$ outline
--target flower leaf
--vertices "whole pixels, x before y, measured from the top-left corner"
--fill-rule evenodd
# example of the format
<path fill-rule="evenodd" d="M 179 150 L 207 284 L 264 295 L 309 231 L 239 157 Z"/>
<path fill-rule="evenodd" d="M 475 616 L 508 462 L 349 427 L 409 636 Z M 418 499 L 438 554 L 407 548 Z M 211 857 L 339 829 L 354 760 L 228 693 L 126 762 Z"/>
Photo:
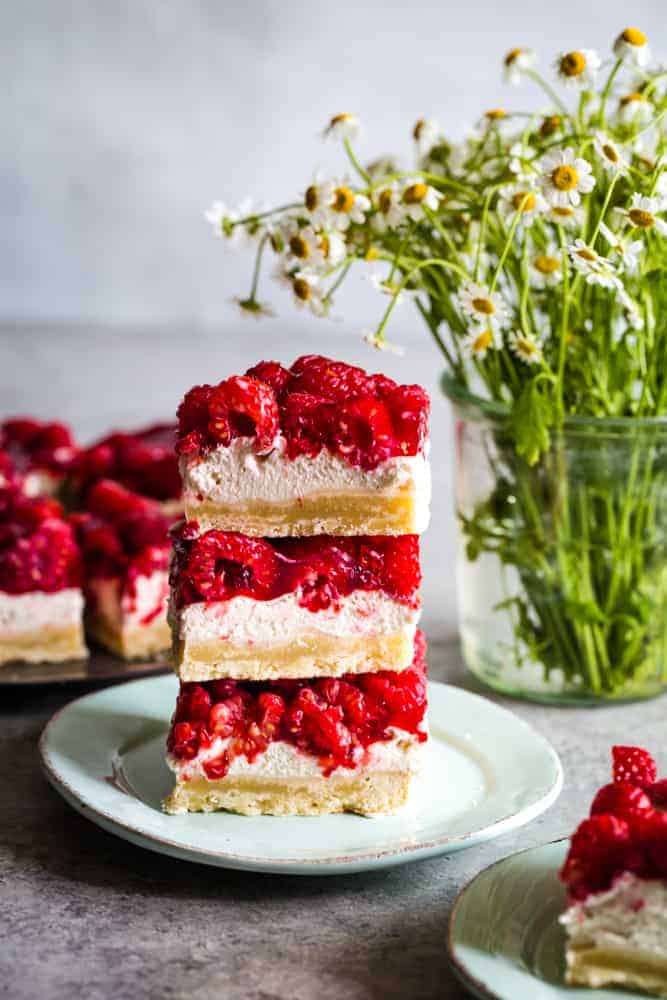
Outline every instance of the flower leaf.
<path fill-rule="evenodd" d="M 537 462 L 541 454 L 548 450 L 550 442 L 550 429 L 554 423 L 555 411 L 548 387 L 535 378 L 525 384 L 513 407 L 511 417 L 512 427 L 514 432 L 517 452 L 532 466 Z"/>

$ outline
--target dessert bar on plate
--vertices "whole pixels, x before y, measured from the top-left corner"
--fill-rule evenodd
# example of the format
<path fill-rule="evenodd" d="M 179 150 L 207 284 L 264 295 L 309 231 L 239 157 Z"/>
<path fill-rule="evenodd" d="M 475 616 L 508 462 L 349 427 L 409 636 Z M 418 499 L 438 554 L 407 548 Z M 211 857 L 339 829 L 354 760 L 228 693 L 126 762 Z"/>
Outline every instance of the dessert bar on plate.
<path fill-rule="evenodd" d="M 88 491 L 85 502 L 85 511 L 72 515 L 83 556 L 85 571 L 86 628 L 90 636 L 114 653 L 128 659 L 151 655 L 169 648 L 170 634 L 167 622 L 168 570 L 171 547 L 168 534 L 169 521 L 157 503 L 133 493 L 112 480 L 99 480 Z"/>
<path fill-rule="evenodd" d="M 183 509 L 180 498 L 181 488 L 177 457 L 175 453 L 176 429 L 175 424 L 157 424 L 134 431 L 115 431 L 82 450 L 72 471 L 69 486 L 74 503 L 85 497 L 86 491 L 95 481 L 102 478 L 115 480 L 129 490 L 160 502 L 164 513 L 171 515 L 180 513 Z"/>
<path fill-rule="evenodd" d="M 265 539 L 212 530 L 199 535 L 194 525 L 185 525 L 176 533 L 170 611 L 174 640 L 174 660 L 181 679 L 193 681 L 229 677 L 251 680 L 342 675 L 386 669 L 401 670 L 412 662 L 414 637 L 420 609 L 419 542 L 417 536 L 343 537 L 318 536 L 309 538 Z"/>
<path fill-rule="evenodd" d="M 568 890 L 569 905 L 561 920 L 567 934 L 566 975 L 568 984 L 592 987 L 618 986 L 645 991 L 657 996 L 667 997 L 667 780 L 657 781 L 655 761 L 648 752 L 638 747 L 613 747 L 613 782 L 601 788 L 592 803 L 591 815 L 580 824 L 573 836 L 561 876 Z"/>
<path fill-rule="evenodd" d="M 426 529 L 429 513 L 430 478 L 427 460 L 429 397 L 419 386 L 398 384 L 384 375 L 371 375 L 359 368 L 314 355 L 301 357 L 288 370 L 275 362 L 262 362 L 242 376 L 234 376 L 214 385 L 195 386 L 180 404 L 178 445 L 186 519 L 197 522 L 202 531 L 212 528 L 265 537 L 304 535 L 417 534 Z"/>
<path fill-rule="evenodd" d="M 56 500 L 46 497 L 28 497 L 15 485 L 0 489 L 0 664 L 13 661 L 42 662 L 58 662 L 87 656 L 83 630 L 83 599 L 81 587 L 81 558 L 72 528 Z"/>
<path fill-rule="evenodd" d="M 66 476 L 76 460 L 79 451 L 69 427 L 61 423 L 52 422 L 48 423 L 29 418 L 13 418 L 0 423 L 0 488 L 11 480 L 20 482 L 24 493 L 29 496 L 46 495 L 55 495 L 61 487 Z"/>
<path fill-rule="evenodd" d="M 406 803 L 411 778 L 419 768 L 421 746 L 427 740 L 425 642 L 418 632 L 411 666 L 399 673 L 388 671 L 335 678 L 257 682 L 222 680 L 200 684 L 182 683 L 168 739 L 168 763 L 176 777 L 176 787 L 164 804 L 167 812 L 231 810 L 245 814 L 306 815 L 351 811 L 367 815 L 389 814 Z"/>

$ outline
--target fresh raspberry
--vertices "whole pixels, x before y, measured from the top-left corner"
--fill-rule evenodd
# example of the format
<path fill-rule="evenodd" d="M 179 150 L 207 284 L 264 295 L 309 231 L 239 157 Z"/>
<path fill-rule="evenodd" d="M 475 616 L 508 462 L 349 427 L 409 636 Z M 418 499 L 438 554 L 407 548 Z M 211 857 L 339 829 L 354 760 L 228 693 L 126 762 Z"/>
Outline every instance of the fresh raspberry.
<path fill-rule="evenodd" d="M 190 432 L 206 426 L 209 418 L 209 404 L 215 388 L 207 384 L 195 386 L 186 393 L 177 410 L 178 430 L 179 437 L 185 436 Z"/>
<path fill-rule="evenodd" d="M 633 850 L 630 829 L 626 821 L 610 814 L 596 814 L 581 823 L 572 837 L 569 852 L 560 874 L 561 880 L 566 884 L 571 899 L 584 899 L 591 893 L 608 888 L 616 874 L 636 866 L 640 856 Z"/>
<path fill-rule="evenodd" d="M 591 816 L 596 814 L 607 813 L 623 819 L 630 823 L 638 817 L 653 811 L 653 806 L 649 797 L 641 788 L 628 782 L 614 782 L 602 787 L 595 796 L 590 812 Z"/>
<path fill-rule="evenodd" d="M 231 764 L 231 755 L 225 750 L 219 757 L 207 760 L 202 764 L 203 769 L 206 775 L 209 780 L 218 780 L 224 778 L 228 772 Z"/>
<path fill-rule="evenodd" d="M 370 397 L 374 395 L 374 386 L 373 377 L 367 374 L 363 369 L 317 355 L 306 355 L 297 359 L 291 369 L 290 392 L 309 393 L 338 402 L 358 397 Z"/>
<path fill-rule="evenodd" d="M 15 482 L 16 478 L 16 471 L 14 463 L 8 452 L 0 450 L 0 484 L 7 484 Z"/>
<path fill-rule="evenodd" d="M 271 739 L 277 734 L 286 709 L 285 703 L 282 697 L 275 693 L 263 691 L 257 698 L 257 708 L 256 721 L 262 735 L 267 739 Z"/>
<path fill-rule="evenodd" d="M 193 585 L 204 600 L 221 600 L 240 595 L 252 597 L 259 600 L 266 599 L 270 594 L 278 572 L 276 554 L 269 543 L 261 539 L 230 532 L 210 531 L 193 542 L 182 573 Z"/>
<path fill-rule="evenodd" d="M 247 371 L 246 375 L 267 384 L 274 392 L 277 399 L 280 399 L 286 390 L 291 377 L 290 371 L 284 368 L 280 363 L 273 361 L 262 361 Z"/>
<path fill-rule="evenodd" d="M 321 451 L 329 436 L 334 421 L 336 405 L 310 393 L 294 392 L 286 397 L 281 408 L 281 425 L 286 439 L 287 455 L 291 460 L 303 454 L 314 459 Z"/>
<path fill-rule="evenodd" d="M 179 497 L 181 488 L 181 484 L 175 449 L 176 440 L 175 427 L 170 424 L 157 424 L 135 434 L 120 434 L 116 436 L 116 453 L 112 475 L 124 484 L 136 492 L 161 501 Z"/>
<path fill-rule="evenodd" d="M 148 499 L 128 490 L 115 481 L 108 479 L 99 479 L 89 490 L 86 496 L 85 504 L 87 510 L 112 520 L 120 519 L 138 514 L 151 513 L 156 509 L 155 504 Z"/>
<path fill-rule="evenodd" d="M 172 728 L 168 743 L 169 750 L 177 757 L 183 759 L 191 759 L 196 756 L 198 748 L 198 728 L 189 722 L 183 722 L 177 722 Z"/>
<path fill-rule="evenodd" d="M 414 455 L 422 451 L 428 436 L 428 425 L 430 405 L 427 393 L 418 385 L 403 385 L 397 387 L 384 396 L 391 415 L 395 435 L 399 443 L 398 453 L 406 455 Z"/>
<path fill-rule="evenodd" d="M 0 448 L 10 452 L 19 470 L 24 471 L 31 468 L 46 468 L 59 472 L 66 472 L 75 460 L 78 450 L 72 434 L 68 427 L 60 423 L 44 423 L 31 419 L 19 418 L 5 421 L 0 427 Z"/>
<path fill-rule="evenodd" d="M 656 782 L 647 788 L 647 792 L 651 801 L 656 808 L 667 810 L 667 779 L 663 779 Z"/>
<path fill-rule="evenodd" d="M 629 782 L 645 789 L 656 781 L 657 773 L 656 763 L 651 755 L 645 750 L 639 747 L 631 746 L 614 746 L 612 750 L 613 764 L 613 778 L 615 782 Z"/>
<path fill-rule="evenodd" d="M 405 535 L 397 537 L 379 540 L 383 545 L 383 558 L 380 573 L 381 585 L 388 594 L 398 600 L 409 602 L 414 599 L 421 582 L 419 539 L 417 535 Z"/>
<path fill-rule="evenodd" d="M 639 838 L 649 866 L 646 870 L 647 877 L 656 876 L 657 875 L 667 879 L 667 812 L 657 811 L 645 817 L 640 826 Z"/>
<path fill-rule="evenodd" d="M 331 442 L 334 450 L 352 464 L 367 470 L 371 470 L 396 452 L 396 443 L 388 409 L 384 403 L 369 398 L 354 400 L 342 403 L 338 409 L 336 421 L 331 433 Z"/>
<path fill-rule="evenodd" d="M 49 593 L 58 591 L 68 587 L 76 587 L 81 585 L 81 571 L 80 554 L 70 525 L 58 518 L 49 518 L 14 539 L 5 537 L 5 542 L 0 549 L 0 590 L 15 594 L 26 593 L 37 590 Z"/>
<path fill-rule="evenodd" d="M 239 691 L 223 701 L 218 702 L 211 707 L 208 719 L 208 729 L 212 734 L 225 738 L 232 736 L 246 717 L 248 708 L 247 701 Z"/>
<path fill-rule="evenodd" d="M 188 687 L 187 694 L 188 702 L 187 715 L 187 719 L 205 722 L 208 720 L 211 707 L 211 697 L 208 691 L 200 684 L 193 684 Z"/>
<path fill-rule="evenodd" d="M 71 515 L 71 522 L 80 545 L 87 574 L 93 576 L 112 576 L 122 572 L 126 565 L 126 557 L 118 535 L 111 525 L 90 513 L 84 512 Z"/>
<path fill-rule="evenodd" d="M 224 445 L 228 445 L 235 436 L 255 436 L 255 450 L 260 453 L 268 451 L 272 446 L 279 429 L 279 414 L 275 394 L 269 386 L 259 380 L 245 376 L 234 376 L 221 383 L 214 390 L 209 403 L 209 418 L 208 429 L 213 438 Z"/>

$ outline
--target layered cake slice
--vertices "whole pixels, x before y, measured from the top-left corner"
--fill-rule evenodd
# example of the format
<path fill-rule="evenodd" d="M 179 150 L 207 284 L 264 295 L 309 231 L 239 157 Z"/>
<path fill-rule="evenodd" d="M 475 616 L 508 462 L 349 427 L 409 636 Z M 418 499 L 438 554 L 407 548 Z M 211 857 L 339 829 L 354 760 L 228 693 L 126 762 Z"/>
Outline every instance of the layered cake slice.
<path fill-rule="evenodd" d="M 91 487 L 87 495 L 85 511 L 72 515 L 81 547 L 85 570 L 86 628 L 90 636 L 115 654 L 128 659 L 150 655 L 168 649 L 170 642 L 170 631 L 167 623 L 168 571 L 171 548 L 168 532 L 169 522 L 157 503 L 126 490 L 114 481 L 100 480 Z"/>
<path fill-rule="evenodd" d="M 367 815 L 392 813 L 406 802 L 411 778 L 418 770 L 421 745 L 427 740 L 425 642 L 418 632 L 412 666 L 399 673 L 387 671 L 335 678 L 264 682 L 242 682 L 229 679 L 199 684 L 182 683 L 168 738 L 168 763 L 176 777 L 175 789 L 163 805 L 167 812 L 231 810 L 245 814 L 306 815 L 352 811 Z"/>
<path fill-rule="evenodd" d="M 175 664 L 182 680 L 207 680 L 223 677 L 257 680 L 333 676 L 382 670 L 389 664 L 399 671 L 412 662 L 415 631 L 420 609 L 419 541 L 416 535 L 266 539 L 213 530 L 198 536 L 196 526 L 187 523 L 176 532 L 170 610 Z"/>
<path fill-rule="evenodd" d="M 0 489 L 0 664 L 13 661 L 42 662 L 58 662 L 87 656 L 83 630 L 83 598 L 81 588 L 81 559 L 72 528 L 64 517 L 60 505 L 51 498 L 26 497 L 17 487 Z"/>
<path fill-rule="evenodd" d="M 76 462 L 70 478 L 70 490 L 74 498 L 84 498 L 87 489 L 96 481 L 103 478 L 115 480 L 130 491 L 158 501 L 167 515 L 177 514 L 182 511 L 181 494 L 181 483 L 175 450 L 176 438 L 176 426 L 167 422 L 132 431 L 116 431 L 104 437 L 82 451 Z"/>
<path fill-rule="evenodd" d="M 231 377 L 216 385 L 195 386 L 179 406 L 179 450 L 186 518 L 199 524 L 201 530 L 216 529 L 266 537 L 325 534 L 338 535 L 416 534 L 425 530 L 429 518 L 430 480 L 427 457 L 429 400 L 423 389 L 413 385 L 399 385 L 384 375 L 370 375 L 359 368 L 316 355 L 299 358 L 289 370 L 274 362 L 262 362 L 242 376 Z"/>
<path fill-rule="evenodd" d="M 60 490 L 66 476 L 76 461 L 79 451 L 71 431 L 65 424 L 54 422 L 47 423 L 30 418 L 14 418 L 0 424 L 0 453 L 4 453 L 4 458 L 0 458 L 0 487 L 5 477 L 2 466 L 11 467 L 13 475 L 21 479 L 23 491 L 27 496 L 54 495 Z"/>
<path fill-rule="evenodd" d="M 574 834 L 561 876 L 568 890 L 569 905 L 561 920 L 567 935 L 566 959 L 568 983 L 596 988 L 619 986 L 667 998 L 667 780 L 657 781 L 655 761 L 647 751 L 637 747 L 613 747 L 614 781 L 600 789 L 593 802 L 590 817 L 582 822 Z"/>

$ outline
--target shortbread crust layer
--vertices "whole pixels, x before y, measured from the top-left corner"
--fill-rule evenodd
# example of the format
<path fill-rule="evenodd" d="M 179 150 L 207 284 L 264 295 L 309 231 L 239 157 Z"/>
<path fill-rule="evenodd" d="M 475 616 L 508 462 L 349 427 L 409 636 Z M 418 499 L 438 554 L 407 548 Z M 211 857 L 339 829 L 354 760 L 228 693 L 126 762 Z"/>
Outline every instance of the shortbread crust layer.
<path fill-rule="evenodd" d="M 201 533 L 211 529 L 234 531 L 249 535 L 268 537 L 308 536 L 324 534 L 349 536 L 419 534 L 426 529 L 425 518 L 415 493 L 408 492 L 387 497 L 371 493 L 354 495 L 346 493 L 296 499 L 288 504 L 276 504 L 252 501 L 237 507 L 185 497 L 185 513 L 187 520 L 197 522 Z"/>
<path fill-rule="evenodd" d="M 413 659 L 415 626 L 409 624 L 398 634 L 343 638 L 334 636 L 302 634 L 298 641 L 282 646 L 236 645 L 224 639 L 199 642 L 174 638 L 173 657 L 174 668 L 183 681 L 205 681 L 223 678 L 243 680 L 267 680 L 320 677 L 337 677 L 346 674 L 372 673 L 389 669 L 398 672 L 411 665 Z"/>
<path fill-rule="evenodd" d="M 59 662 L 88 658 L 88 650 L 85 644 L 83 629 L 81 625 L 70 625 L 63 627 L 54 625 L 45 627 L 40 625 L 38 629 L 18 635 L 14 634 L 8 638 L 0 638 L 0 665 L 12 662 L 27 662 L 31 663 L 48 662 Z"/>
<path fill-rule="evenodd" d="M 644 990 L 658 996 L 667 997 L 667 960 L 647 953 L 640 954 L 634 949 L 590 947 L 578 948 L 568 947 L 566 981 L 571 985 L 577 985 L 599 988 L 606 986 L 617 986 L 635 990 Z"/>
<path fill-rule="evenodd" d="M 395 812 L 407 802 L 411 774 L 398 771 L 367 774 L 309 778 L 264 779 L 247 777 L 228 777 L 212 780 L 197 776 L 185 781 L 178 779 L 173 791 L 162 805 L 167 813 L 231 811 L 247 815 L 298 815 L 302 816 L 350 812 L 366 815 L 385 815 Z"/>
<path fill-rule="evenodd" d="M 128 625 L 111 628 L 107 622 L 93 615 L 88 615 L 86 619 L 86 629 L 89 635 L 108 650 L 125 659 L 136 659 L 168 651 L 172 639 L 168 623 L 162 618 L 144 626 Z"/>

